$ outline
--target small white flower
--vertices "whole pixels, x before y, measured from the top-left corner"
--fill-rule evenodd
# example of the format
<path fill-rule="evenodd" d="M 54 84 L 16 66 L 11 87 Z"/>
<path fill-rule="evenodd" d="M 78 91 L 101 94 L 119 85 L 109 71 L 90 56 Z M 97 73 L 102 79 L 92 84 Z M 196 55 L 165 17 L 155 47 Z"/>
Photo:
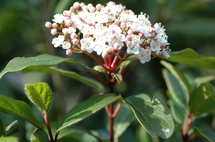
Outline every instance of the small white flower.
<path fill-rule="evenodd" d="M 52 43 L 54 46 L 55 47 L 60 47 L 58 46 L 62 45 L 63 42 L 65 38 L 63 35 L 59 35 L 58 37 L 53 38 Z"/>
<path fill-rule="evenodd" d="M 54 18 L 53 21 L 60 24 L 63 23 L 65 17 L 61 14 L 57 14 L 53 16 L 55 17 Z"/>
<path fill-rule="evenodd" d="M 88 53 L 92 53 L 95 46 L 94 47 L 95 43 L 96 42 L 94 42 L 92 37 L 87 37 L 89 38 L 82 38 L 80 41 L 81 45 L 81 49 L 88 52 Z"/>
<path fill-rule="evenodd" d="M 141 49 L 140 45 L 141 41 L 139 36 L 137 35 L 131 35 L 132 39 L 131 41 L 128 41 L 126 45 L 127 45 L 127 53 L 130 54 L 138 54 L 139 52 L 140 47 Z"/>
<path fill-rule="evenodd" d="M 161 45 L 160 41 L 156 40 L 152 40 L 150 43 L 151 49 L 152 51 L 156 51 L 161 50 L 161 47 L 160 49 Z"/>
<path fill-rule="evenodd" d="M 149 49 L 140 48 L 139 50 L 139 54 L 137 54 L 137 58 L 140 59 L 141 63 L 143 64 L 150 61 L 151 59 L 151 50 Z"/>
<path fill-rule="evenodd" d="M 69 49 L 71 47 L 71 43 L 67 41 L 64 41 L 62 45 L 62 48 L 65 49 Z"/>

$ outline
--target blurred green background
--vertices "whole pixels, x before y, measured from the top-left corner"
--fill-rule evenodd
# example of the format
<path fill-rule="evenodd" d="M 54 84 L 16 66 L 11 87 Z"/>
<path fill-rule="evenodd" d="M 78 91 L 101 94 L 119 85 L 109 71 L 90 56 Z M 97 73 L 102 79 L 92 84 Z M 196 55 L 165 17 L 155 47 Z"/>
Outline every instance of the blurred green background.
<path fill-rule="evenodd" d="M 79 61 L 92 67 L 96 64 L 86 56 L 78 54 L 74 54 L 70 57 L 66 56 L 64 50 L 58 49 L 54 49 L 51 43 L 53 37 L 48 29 L 44 27 L 45 21 L 51 21 L 53 15 L 69 8 L 75 1 L 71 0 L 0 0 L 0 70 L 2 70 L 11 59 L 18 56 L 23 57 L 35 56 L 43 53 L 76 59 Z M 160 22 L 165 26 L 171 50 L 174 51 L 181 50 L 187 48 L 192 48 L 200 54 L 204 56 L 215 56 L 215 1 L 211 0 L 118 0 L 114 2 L 125 5 L 127 9 L 132 9 L 137 15 L 141 12 L 148 14 L 152 24 Z M 38 73 L 37 72 L 24 74 L 16 73 L 7 73 L 0 81 L 0 94 L 24 101 L 30 104 L 25 95 L 23 87 L 25 83 L 32 83 L 44 81 L 49 83 L 54 93 L 55 99 L 50 115 L 51 121 L 57 121 L 69 110 L 78 103 L 90 97 L 96 92 L 87 86 L 75 80 L 54 74 Z M 161 72 L 162 67 L 159 62 L 160 59 L 154 59 L 150 62 L 141 66 L 140 61 L 136 61 L 130 65 L 123 76 L 124 82 L 116 87 L 116 91 L 124 96 L 133 95 L 139 93 L 148 93 L 157 96 L 165 102 L 166 98 L 165 92 L 166 88 Z M 6 115 L 0 112 L 0 118 L 4 121 L 6 125 L 10 123 L 15 119 L 19 120 L 22 126 L 23 133 L 18 135 L 23 142 L 29 138 L 29 134 L 33 131 L 33 127 L 22 119 L 11 115 Z M 175 65 L 182 70 L 189 78 L 191 82 L 198 76 L 211 75 L 215 75 L 214 70 L 192 68 L 184 65 Z M 98 129 L 104 127 L 105 123 L 102 119 L 106 117 L 105 113 L 102 111 L 79 124 L 91 129 Z M 125 139 L 133 142 L 137 141 L 134 134 L 137 126 L 135 121 L 126 132 L 127 135 L 123 135 L 121 139 Z M 90 74 L 77 66 L 69 64 L 60 64 L 59 67 L 65 69 L 76 71 L 83 75 L 90 76 Z M 97 4 L 97 3 L 106 4 L 108 0 L 86 0 L 82 2 Z M 42 121 L 38 110 L 32 106 L 38 118 Z M 214 81 L 210 82 L 214 85 Z"/>

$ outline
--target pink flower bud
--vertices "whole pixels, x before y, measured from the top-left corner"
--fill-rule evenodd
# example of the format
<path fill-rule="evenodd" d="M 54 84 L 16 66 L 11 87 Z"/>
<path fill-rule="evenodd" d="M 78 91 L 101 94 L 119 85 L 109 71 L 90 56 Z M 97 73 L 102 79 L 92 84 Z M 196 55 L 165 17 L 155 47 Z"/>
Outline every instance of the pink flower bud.
<path fill-rule="evenodd" d="M 95 12 L 96 8 L 94 7 L 89 7 L 89 11 L 91 12 Z"/>
<path fill-rule="evenodd" d="M 57 23 L 53 23 L 52 26 L 52 28 L 57 29 L 58 27 Z"/>
<path fill-rule="evenodd" d="M 78 9 L 80 7 L 80 3 L 79 2 L 75 2 L 73 5 L 74 8 Z"/>
<path fill-rule="evenodd" d="M 50 28 L 52 28 L 52 24 L 50 22 L 46 22 L 45 25 L 45 27 Z"/>
<path fill-rule="evenodd" d="M 83 7 L 82 5 L 82 10 L 86 12 L 88 11 L 88 8 L 85 4 Z"/>
<path fill-rule="evenodd" d="M 70 17 L 71 13 L 71 11 L 65 10 L 64 12 L 63 10 L 63 15 L 66 17 Z"/>
<path fill-rule="evenodd" d="M 85 3 L 81 2 L 83 3 L 80 3 L 80 7 L 86 6 Z"/>
<path fill-rule="evenodd" d="M 97 10 L 101 10 L 102 6 L 101 4 L 97 4 L 96 7 Z"/>
<path fill-rule="evenodd" d="M 74 12 L 76 9 L 74 6 L 71 6 L 70 9 L 70 11 Z"/>
<path fill-rule="evenodd" d="M 75 33 L 72 33 L 70 36 L 71 39 L 74 39 L 78 37 L 79 36 Z"/>
<path fill-rule="evenodd" d="M 125 22 L 121 22 L 120 27 L 124 29 L 125 27 L 126 29 L 127 24 Z"/>
<path fill-rule="evenodd" d="M 57 29 L 51 29 L 51 34 L 53 35 L 57 34 Z"/>
<path fill-rule="evenodd" d="M 71 49 L 67 49 L 66 51 L 66 55 L 71 56 L 73 52 L 72 51 Z"/>
<path fill-rule="evenodd" d="M 139 33 L 140 38 L 143 38 L 144 36 L 144 34 L 143 33 Z"/>
<path fill-rule="evenodd" d="M 79 42 L 79 40 L 77 39 L 73 39 L 72 41 L 74 45 L 77 45 Z"/>
<path fill-rule="evenodd" d="M 120 24 L 121 21 L 117 19 L 115 21 L 116 24 Z"/>
<path fill-rule="evenodd" d="M 131 41 L 132 39 L 131 35 L 127 35 L 126 37 L 126 41 Z"/>
<path fill-rule="evenodd" d="M 130 29 L 129 28 L 128 33 L 129 35 L 133 34 L 134 31 Z"/>
<path fill-rule="evenodd" d="M 158 52 L 157 50 L 156 55 L 161 56 L 163 56 L 163 52 L 159 51 Z"/>

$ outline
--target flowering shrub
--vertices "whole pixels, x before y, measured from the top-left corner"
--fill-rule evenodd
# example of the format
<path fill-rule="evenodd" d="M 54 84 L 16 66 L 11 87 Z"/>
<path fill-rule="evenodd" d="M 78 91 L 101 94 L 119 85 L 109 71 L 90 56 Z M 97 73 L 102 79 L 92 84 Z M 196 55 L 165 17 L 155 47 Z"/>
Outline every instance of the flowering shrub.
<path fill-rule="evenodd" d="M 1 78 L 6 72 L 15 72 L 19 71 L 26 72 L 34 71 L 47 72 L 56 72 L 63 75 L 77 80 L 91 87 L 97 91 L 97 95 L 77 105 L 68 112 L 58 123 L 56 128 L 51 126 L 48 113 L 51 108 L 53 97 L 52 92 L 47 83 L 25 84 L 25 90 L 26 94 L 29 99 L 40 111 L 45 121 L 46 129 L 43 128 L 43 124 L 35 117 L 29 105 L 24 102 L 12 99 L 4 96 L 0 96 L 0 111 L 10 114 L 21 116 L 33 125 L 36 129 L 29 140 L 33 141 L 46 142 L 69 141 L 74 140 L 81 132 L 84 136 L 80 136 L 77 141 L 93 141 L 91 142 L 103 141 L 118 142 L 118 139 L 131 123 L 134 117 L 142 127 L 140 130 L 141 133 L 140 140 L 150 142 L 159 140 L 152 137 L 163 138 L 158 141 L 174 141 L 181 141 L 186 142 L 191 141 L 198 136 L 202 136 L 207 139 L 214 140 L 210 132 L 201 131 L 198 127 L 191 128 L 191 124 L 195 118 L 201 117 L 205 112 L 209 113 L 213 112 L 213 107 L 215 107 L 214 92 L 213 86 L 207 83 L 190 84 L 185 76 L 176 68 L 163 60 L 161 63 L 165 68 L 162 72 L 168 88 L 169 99 L 169 103 L 171 110 L 155 96 L 142 93 L 133 95 L 126 97 L 121 94 L 116 95 L 114 85 L 123 81 L 123 73 L 126 67 L 133 61 L 137 59 L 143 64 L 156 57 L 163 58 L 170 61 L 182 63 L 196 67 L 214 68 L 215 59 L 202 57 L 190 49 L 170 53 L 169 44 L 165 33 L 165 29 L 158 23 L 152 25 L 146 14 L 135 15 L 132 11 L 127 9 L 123 6 L 110 2 L 105 6 L 98 4 L 94 7 L 94 5 L 75 2 L 70 9 L 54 16 L 53 23 L 46 21 L 45 26 L 51 30 L 51 34 L 55 36 L 52 41 L 53 47 L 61 47 L 66 50 L 66 55 L 71 55 L 74 53 L 83 53 L 89 56 L 99 64 L 92 68 L 70 58 L 64 58 L 45 54 L 33 57 L 22 58 L 18 57 L 11 60 L 0 74 Z M 90 132 L 84 129 L 79 129 L 73 126 L 84 119 L 102 109 L 104 107 L 109 119 L 108 138 L 105 137 L 96 130 Z M 66 62 L 78 65 L 94 75 L 96 79 L 83 76 L 75 72 L 57 68 L 54 66 L 63 62 Z M 15 121 L 6 128 L 2 127 L 0 133 L 3 137 L 2 140 L 16 141 L 17 139 L 13 137 L 8 137 L 20 131 L 18 122 Z M 195 99 L 197 94 L 201 99 Z M 0 120 L 0 126 L 4 125 Z M 175 129 L 175 125 L 181 128 Z M 195 107 L 199 105 L 200 103 L 202 107 Z M 210 81 L 208 78 L 205 80 Z"/>
<path fill-rule="evenodd" d="M 100 54 L 105 59 L 108 57 L 115 58 L 113 62 L 109 61 L 106 62 L 111 62 L 110 67 L 107 63 L 105 69 L 110 70 L 115 69 L 115 65 L 119 59 L 120 63 L 122 61 L 127 60 L 128 55 L 132 54 L 136 55 L 136 58 L 140 59 L 141 63 L 149 62 L 152 58 L 156 57 L 163 56 L 169 57 L 167 44 L 168 46 L 169 44 L 167 41 L 167 35 L 165 34 L 165 30 L 161 25 L 157 23 L 153 25 L 151 23 L 146 15 L 146 14 L 135 15 L 132 10 L 125 9 L 124 6 L 115 4 L 114 2 L 109 2 L 106 7 L 98 3 L 95 7 L 91 4 L 85 5 L 87 4 L 75 2 L 73 6 L 68 10 L 63 12 L 63 14 L 56 14 L 53 19 L 54 23 L 46 22 L 45 25 L 47 28 L 51 29 L 51 34 L 59 36 L 53 38 L 52 43 L 55 47 L 61 47 L 66 50 L 66 55 L 70 55 L 74 52 L 79 53 L 87 52 L 88 53 L 96 52 L 99 56 Z"/>

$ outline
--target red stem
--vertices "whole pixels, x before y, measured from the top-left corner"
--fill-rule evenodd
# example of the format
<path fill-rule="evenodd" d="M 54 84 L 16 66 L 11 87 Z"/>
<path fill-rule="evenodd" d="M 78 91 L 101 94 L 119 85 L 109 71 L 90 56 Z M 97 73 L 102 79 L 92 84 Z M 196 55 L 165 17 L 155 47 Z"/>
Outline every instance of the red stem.
<path fill-rule="evenodd" d="M 188 114 L 184 124 L 183 127 L 182 132 L 183 142 L 189 142 L 189 135 L 188 134 L 192 120 L 192 115 Z"/>
<path fill-rule="evenodd" d="M 110 142 L 114 142 L 114 132 L 113 128 L 114 124 L 114 119 L 113 115 L 114 111 L 114 103 L 113 103 L 109 105 L 109 120 L 110 124 L 109 128 L 110 126 L 109 134 L 110 138 Z M 114 87 L 115 81 L 111 82 L 110 80 L 112 80 L 112 78 L 110 75 L 109 80 L 110 82 L 108 87 L 109 87 L 110 94 L 111 93 L 115 92 L 114 91 Z"/>
<path fill-rule="evenodd" d="M 109 69 L 105 66 L 104 65 L 99 59 L 98 61 L 98 57 L 97 59 L 93 54 L 87 52 L 83 52 L 92 58 L 100 65 L 104 68 L 104 69 L 109 71 Z"/>
<path fill-rule="evenodd" d="M 49 122 L 48 115 L 46 111 L 43 111 L 42 114 L 45 120 L 45 123 L 49 134 L 50 140 L 50 142 L 54 142 L 53 135 L 52 134 L 51 127 Z"/>

